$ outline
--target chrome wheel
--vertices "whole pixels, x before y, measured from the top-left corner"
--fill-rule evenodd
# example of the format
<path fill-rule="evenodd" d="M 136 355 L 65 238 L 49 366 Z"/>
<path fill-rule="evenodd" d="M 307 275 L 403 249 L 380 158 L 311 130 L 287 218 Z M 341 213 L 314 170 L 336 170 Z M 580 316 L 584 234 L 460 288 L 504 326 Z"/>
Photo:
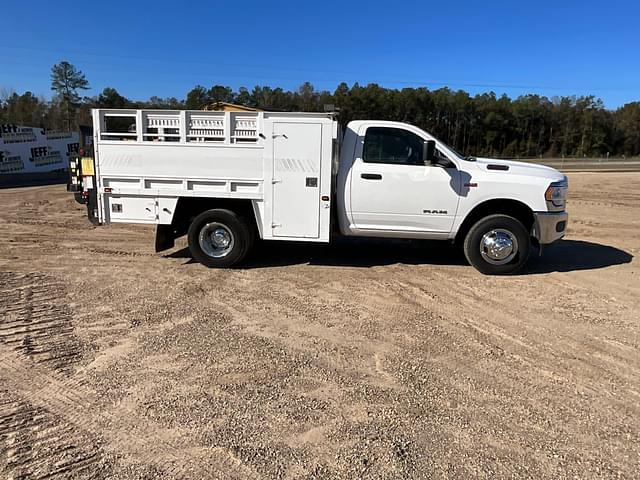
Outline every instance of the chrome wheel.
<path fill-rule="evenodd" d="M 202 251 L 207 255 L 214 258 L 221 258 L 226 256 L 232 251 L 235 242 L 233 232 L 226 226 L 217 222 L 212 222 L 204 225 L 200 231 L 198 240 Z"/>
<path fill-rule="evenodd" d="M 518 253 L 518 243 L 515 235 L 507 229 L 493 229 L 482 236 L 480 243 L 480 252 L 483 259 L 493 265 L 503 265 L 512 261 Z"/>

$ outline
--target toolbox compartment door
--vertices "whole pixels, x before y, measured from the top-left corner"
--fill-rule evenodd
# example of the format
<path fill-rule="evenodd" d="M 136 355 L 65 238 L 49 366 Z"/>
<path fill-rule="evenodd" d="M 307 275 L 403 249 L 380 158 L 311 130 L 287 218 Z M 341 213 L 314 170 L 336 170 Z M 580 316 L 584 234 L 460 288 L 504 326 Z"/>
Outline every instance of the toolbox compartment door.
<path fill-rule="evenodd" d="M 273 122 L 273 153 L 272 235 L 276 237 L 320 238 L 320 191 L 323 124 L 319 123 L 287 122 Z"/>
<path fill-rule="evenodd" d="M 136 196 L 109 194 L 105 194 L 106 213 L 110 222 L 117 223 L 135 222 L 138 223 L 158 223 L 157 203 L 156 198 L 147 196 Z"/>

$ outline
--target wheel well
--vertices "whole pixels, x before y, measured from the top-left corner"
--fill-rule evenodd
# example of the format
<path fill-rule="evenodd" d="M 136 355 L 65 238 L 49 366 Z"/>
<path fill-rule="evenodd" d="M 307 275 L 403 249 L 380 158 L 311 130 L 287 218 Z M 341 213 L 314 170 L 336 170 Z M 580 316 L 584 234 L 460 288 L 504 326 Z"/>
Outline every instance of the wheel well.
<path fill-rule="evenodd" d="M 466 217 L 458 230 L 455 239 L 456 243 L 463 241 L 470 228 L 480 219 L 493 214 L 504 214 L 518 219 L 530 233 L 534 223 L 534 218 L 533 211 L 525 204 L 519 201 L 511 199 L 492 199 L 477 205 Z"/>
<path fill-rule="evenodd" d="M 186 234 L 190 224 L 195 217 L 204 211 L 216 208 L 231 210 L 245 218 L 250 222 L 250 228 L 257 228 L 256 220 L 251 200 L 245 199 L 234 199 L 201 197 L 180 197 L 178 200 L 172 222 L 172 226 L 176 233 L 180 235 Z"/>
<path fill-rule="evenodd" d="M 156 252 L 160 252 L 174 247 L 176 239 L 186 234 L 194 218 L 204 211 L 217 208 L 230 210 L 240 215 L 248 221 L 248 226 L 253 235 L 257 235 L 258 229 L 255 214 L 253 208 L 252 201 L 247 199 L 235 199 L 200 197 L 179 197 L 175 209 L 171 225 L 157 225 L 156 229 L 155 248 Z"/>

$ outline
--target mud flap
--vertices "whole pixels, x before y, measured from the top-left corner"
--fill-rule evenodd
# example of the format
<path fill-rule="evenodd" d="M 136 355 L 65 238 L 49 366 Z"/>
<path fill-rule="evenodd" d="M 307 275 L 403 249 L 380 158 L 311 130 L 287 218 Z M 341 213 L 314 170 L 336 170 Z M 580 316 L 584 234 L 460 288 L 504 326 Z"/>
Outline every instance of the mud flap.
<path fill-rule="evenodd" d="M 172 225 L 160 225 L 160 224 L 156 226 L 155 247 L 155 251 L 156 253 L 167 250 L 174 247 L 175 243 L 176 233 Z"/>
<path fill-rule="evenodd" d="M 543 254 L 543 246 L 534 235 L 531 238 L 531 244 L 537 251 L 538 256 L 541 257 Z"/>
<path fill-rule="evenodd" d="M 94 188 L 87 191 L 85 196 L 87 209 L 87 214 L 90 221 L 93 225 L 99 225 L 101 224 L 98 217 L 98 205 L 97 190 L 98 189 Z"/>

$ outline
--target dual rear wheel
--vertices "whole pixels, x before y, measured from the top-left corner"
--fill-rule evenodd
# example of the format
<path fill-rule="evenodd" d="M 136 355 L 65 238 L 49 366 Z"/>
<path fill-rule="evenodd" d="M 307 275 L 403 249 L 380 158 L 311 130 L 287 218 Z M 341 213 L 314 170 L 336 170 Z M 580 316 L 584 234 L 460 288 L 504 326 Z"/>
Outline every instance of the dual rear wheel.
<path fill-rule="evenodd" d="M 225 209 L 212 209 L 202 213 L 193 220 L 188 230 L 188 245 L 194 259 L 209 267 L 226 268 L 238 263 L 243 260 L 254 244 L 254 234 L 243 217 L 233 211 Z"/>

